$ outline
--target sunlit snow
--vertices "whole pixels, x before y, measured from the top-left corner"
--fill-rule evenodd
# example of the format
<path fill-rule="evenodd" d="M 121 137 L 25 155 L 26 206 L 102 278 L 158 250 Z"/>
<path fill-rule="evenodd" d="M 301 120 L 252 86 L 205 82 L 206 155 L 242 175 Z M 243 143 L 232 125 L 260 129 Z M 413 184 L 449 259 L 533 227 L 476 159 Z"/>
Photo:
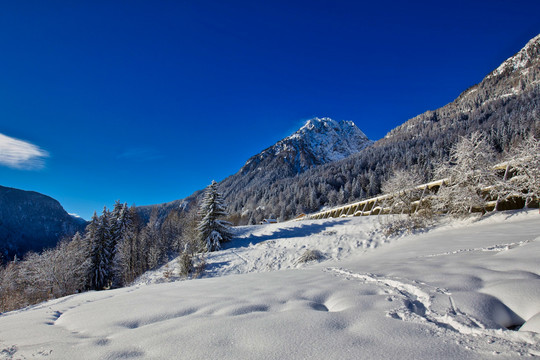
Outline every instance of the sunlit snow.
<path fill-rule="evenodd" d="M 170 282 L 164 277 L 165 267 L 144 275 L 134 287 L 75 295 L 0 316 L 0 358 L 9 359 L 49 358 L 54 359 L 406 359 L 472 359 L 485 358 L 508 359 L 523 355 L 540 355 L 540 216 L 536 210 L 490 214 L 482 218 L 448 222 L 426 232 L 387 240 L 377 230 L 379 218 L 373 217 L 304 221 L 237 228 L 237 238 L 226 249 L 207 256 L 208 272 L 202 279 Z M 317 250 L 325 256 L 320 262 L 301 264 L 297 261 L 307 249 Z M 174 269 L 174 261 L 167 266 Z"/>

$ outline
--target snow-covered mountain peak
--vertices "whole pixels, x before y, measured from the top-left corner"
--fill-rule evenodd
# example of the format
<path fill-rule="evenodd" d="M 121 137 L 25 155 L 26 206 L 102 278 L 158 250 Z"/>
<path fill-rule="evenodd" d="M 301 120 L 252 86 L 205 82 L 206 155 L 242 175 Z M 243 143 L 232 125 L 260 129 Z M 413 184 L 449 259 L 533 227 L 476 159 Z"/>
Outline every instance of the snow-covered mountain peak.
<path fill-rule="evenodd" d="M 360 151 L 364 148 L 372 143 L 362 131 L 351 121 L 336 121 L 327 117 L 321 118 L 314 118 L 307 121 L 305 125 L 292 135 L 280 142 L 300 143 L 310 151 L 313 155 L 324 163 L 342 159 Z"/>
<path fill-rule="evenodd" d="M 301 128 L 288 138 L 303 138 L 313 133 L 324 134 L 344 134 L 358 137 L 367 140 L 367 136 L 351 121 L 339 121 L 339 122 L 327 117 L 320 118 L 316 117 L 307 121 Z"/>
<path fill-rule="evenodd" d="M 320 118 L 316 117 L 314 118 L 309 120 L 294 134 L 301 133 L 307 131 L 318 131 L 323 130 L 326 128 L 339 128 L 339 126 L 338 122 L 330 118 L 326 117 Z"/>
<path fill-rule="evenodd" d="M 316 117 L 307 121 L 299 130 L 249 159 L 239 173 L 245 175 L 252 171 L 262 171 L 269 172 L 275 170 L 282 175 L 291 176 L 302 172 L 313 166 L 319 165 L 345 158 L 360 151 L 373 143 L 352 121 L 337 121 L 327 117 L 320 118 Z"/>

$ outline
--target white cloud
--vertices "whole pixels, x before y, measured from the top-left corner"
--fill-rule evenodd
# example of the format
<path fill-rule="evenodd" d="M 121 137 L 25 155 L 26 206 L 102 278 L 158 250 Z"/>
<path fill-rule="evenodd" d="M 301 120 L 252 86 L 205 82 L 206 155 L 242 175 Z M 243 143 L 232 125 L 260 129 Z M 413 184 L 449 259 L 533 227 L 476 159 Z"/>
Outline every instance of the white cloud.
<path fill-rule="evenodd" d="M 44 165 L 44 158 L 49 156 L 48 152 L 33 144 L 7 136 L 0 133 L 0 166 L 5 166 L 17 169 L 24 169 L 28 170 L 33 169 L 41 169 Z"/>

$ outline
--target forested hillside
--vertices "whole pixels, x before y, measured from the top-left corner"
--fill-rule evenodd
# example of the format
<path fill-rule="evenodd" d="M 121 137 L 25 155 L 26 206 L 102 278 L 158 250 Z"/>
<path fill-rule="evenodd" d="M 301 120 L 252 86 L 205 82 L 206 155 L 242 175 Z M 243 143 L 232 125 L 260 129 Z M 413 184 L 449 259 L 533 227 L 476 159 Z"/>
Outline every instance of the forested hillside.
<path fill-rule="evenodd" d="M 28 251 L 40 251 L 49 247 L 54 247 L 63 236 L 71 236 L 78 231 L 83 231 L 86 225 L 85 220 L 71 216 L 65 211 L 57 200 L 39 193 L 0 186 L 0 262 L 13 259 L 15 255 L 20 258 Z"/>
<path fill-rule="evenodd" d="M 243 193 L 244 189 L 261 184 L 270 184 L 281 179 L 289 179 L 310 169 L 328 163 L 346 158 L 361 151 L 373 143 L 352 121 L 338 121 L 328 118 L 314 118 L 309 120 L 296 132 L 248 159 L 243 167 L 235 174 L 227 178 L 220 183 L 220 188 L 225 190 L 227 194 L 236 193 Z M 191 207 L 193 201 L 199 199 L 202 192 L 198 191 L 185 199 L 157 205 L 138 207 L 138 213 L 144 219 L 149 219 L 152 210 L 156 209 L 159 218 L 164 219 L 170 211 L 175 210 L 183 211 Z M 238 222 L 239 214 L 233 216 Z"/>
<path fill-rule="evenodd" d="M 255 223 L 265 217 L 276 216 L 283 220 L 291 218 L 300 213 L 315 211 L 324 206 L 332 206 L 357 200 L 380 193 L 380 184 L 396 170 L 402 169 L 417 170 L 425 180 L 431 179 L 434 165 L 438 162 L 447 160 L 451 146 L 456 143 L 460 136 L 476 131 L 483 132 L 491 144 L 500 154 L 530 134 L 540 134 L 540 35 L 530 41 L 522 50 L 484 78 L 482 82 L 466 90 L 454 101 L 439 109 L 423 113 L 391 131 L 385 137 L 366 149 L 345 159 L 312 168 L 301 174 L 269 182 L 262 179 L 253 179 L 241 190 L 230 187 L 228 179 L 224 180 L 221 185 L 232 212 L 240 223 Z"/>

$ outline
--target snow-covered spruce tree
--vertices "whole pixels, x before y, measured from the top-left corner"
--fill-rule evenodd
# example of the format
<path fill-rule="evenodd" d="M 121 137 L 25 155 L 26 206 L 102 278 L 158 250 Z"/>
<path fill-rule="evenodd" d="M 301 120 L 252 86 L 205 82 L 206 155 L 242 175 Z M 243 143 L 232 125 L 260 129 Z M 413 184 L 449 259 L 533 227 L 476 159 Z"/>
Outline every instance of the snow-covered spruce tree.
<path fill-rule="evenodd" d="M 143 261 L 146 265 L 145 271 L 149 269 L 153 269 L 162 264 L 167 260 L 167 250 L 160 232 L 159 219 L 157 209 L 154 208 L 151 213 L 150 218 L 148 222 L 141 232 L 141 248 L 144 252 L 142 255 Z"/>
<path fill-rule="evenodd" d="M 111 216 L 111 228 L 112 240 L 111 247 L 114 251 L 113 256 L 113 268 L 114 272 L 113 283 L 114 286 L 122 286 L 134 280 L 132 275 L 134 271 L 134 250 L 137 233 L 135 217 L 136 216 L 134 208 L 129 208 L 127 203 L 122 204 L 116 200 Z"/>
<path fill-rule="evenodd" d="M 183 218 L 184 214 L 180 210 L 174 209 L 165 217 L 160 226 L 161 237 L 165 239 L 166 246 L 169 253 L 180 253 L 183 247 L 182 243 L 183 225 Z"/>
<path fill-rule="evenodd" d="M 450 155 L 450 160 L 446 163 L 442 163 L 437 166 L 435 170 L 436 177 L 441 178 L 446 178 L 448 182 L 439 189 L 435 206 L 440 211 L 445 211 L 454 216 L 461 216 L 469 214 L 475 209 L 483 209 L 485 212 L 485 206 L 488 195 L 484 189 L 494 189 L 493 185 L 498 181 L 495 173 L 492 168 L 494 157 L 494 152 L 492 147 L 488 143 L 485 137 L 480 132 L 474 132 L 466 137 L 461 137 L 460 141 L 451 148 Z"/>
<path fill-rule="evenodd" d="M 209 252 L 219 250 L 222 242 L 226 242 L 232 240 L 232 233 L 229 222 L 218 218 L 228 216 L 222 195 L 218 191 L 218 184 L 214 181 L 213 181 L 206 189 L 204 197 L 199 210 L 199 213 L 202 218 L 198 226 L 200 240 L 205 250 Z"/>
<path fill-rule="evenodd" d="M 128 208 L 126 203 L 122 204 L 119 200 L 116 200 L 113 209 L 110 214 L 110 223 L 112 242 L 114 245 L 121 241 L 122 235 L 130 224 L 130 220 L 128 216 Z"/>
<path fill-rule="evenodd" d="M 112 251 L 111 247 L 112 241 L 111 230 L 109 220 L 110 215 L 105 207 L 102 214 L 98 219 L 95 213 L 89 226 L 89 230 L 87 226 L 87 235 L 91 241 L 91 247 L 90 254 L 91 262 L 89 278 L 90 282 L 90 288 L 97 290 L 102 290 L 111 286 L 112 280 L 112 259 L 111 255 Z"/>
<path fill-rule="evenodd" d="M 199 238 L 198 224 L 200 219 L 198 213 L 198 205 L 195 203 L 185 211 L 181 213 L 180 226 L 182 230 L 179 245 L 181 246 L 180 251 L 180 255 L 178 258 L 179 275 L 186 277 L 193 273 L 196 269 L 197 264 L 202 264 L 201 259 L 198 255 L 201 251 L 201 242 Z"/>
<path fill-rule="evenodd" d="M 134 225 L 123 234 L 122 241 L 117 246 L 117 250 L 115 258 L 115 279 L 117 286 L 124 286 L 134 281 L 136 277 L 143 272 L 140 262 L 139 239 L 140 237 L 136 225 Z"/>
<path fill-rule="evenodd" d="M 98 255 L 94 252 L 95 240 L 99 223 L 99 218 L 95 210 L 88 225 L 86 226 L 84 234 L 84 241 L 88 247 L 87 259 L 88 257 L 90 264 L 88 268 L 87 278 L 87 282 L 86 287 L 93 290 L 92 282 L 94 269 L 96 261 L 98 261 L 94 257 Z"/>

